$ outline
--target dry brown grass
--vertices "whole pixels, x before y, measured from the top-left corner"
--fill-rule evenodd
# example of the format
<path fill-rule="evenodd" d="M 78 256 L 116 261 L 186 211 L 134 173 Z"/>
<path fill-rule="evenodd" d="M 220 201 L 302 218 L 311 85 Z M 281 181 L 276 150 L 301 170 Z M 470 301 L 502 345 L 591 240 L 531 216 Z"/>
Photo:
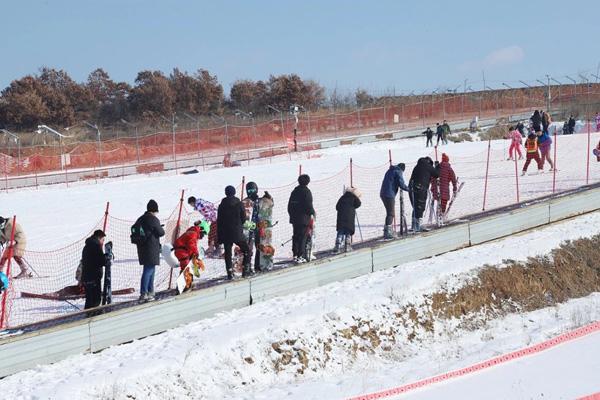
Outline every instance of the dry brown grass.
<path fill-rule="evenodd" d="M 479 133 L 480 138 L 482 141 L 503 139 L 505 138 L 508 132 L 509 125 L 505 124 L 500 124 Z"/>

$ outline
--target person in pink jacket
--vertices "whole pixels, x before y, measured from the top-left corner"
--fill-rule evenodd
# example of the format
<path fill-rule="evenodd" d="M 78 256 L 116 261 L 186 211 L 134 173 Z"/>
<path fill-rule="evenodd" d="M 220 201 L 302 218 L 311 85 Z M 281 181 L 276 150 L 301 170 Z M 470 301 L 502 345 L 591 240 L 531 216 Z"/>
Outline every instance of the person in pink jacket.
<path fill-rule="evenodd" d="M 509 150 L 509 156 L 508 160 L 513 160 L 513 151 L 515 154 L 515 158 L 518 153 L 519 159 L 522 159 L 521 144 L 522 146 L 522 138 L 520 132 L 516 129 L 511 126 L 509 130 L 508 138 L 512 141 Z"/>

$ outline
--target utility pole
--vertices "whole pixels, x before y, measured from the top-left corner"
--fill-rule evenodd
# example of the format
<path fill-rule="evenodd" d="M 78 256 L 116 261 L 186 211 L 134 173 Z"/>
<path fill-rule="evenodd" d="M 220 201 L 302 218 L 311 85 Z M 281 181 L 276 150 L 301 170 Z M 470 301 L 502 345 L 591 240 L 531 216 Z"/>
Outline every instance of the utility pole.
<path fill-rule="evenodd" d="M 121 122 L 126 125 L 129 126 L 134 127 L 135 131 L 136 143 L 136 153 L 138 165 L 140 162 L 140 156 L 139 143 L 138 126 L 137 124 L 133 124 L 121 118 Z"/>
<path fill-rule="evenodd" d="M 101 134 L 97 124 L 92 124 L 86 121 L 83 121 L 87 126 L 95 130 L 96 130 L 99 153 L 100 168 L 104 167 L 103 166 L 102 157 L 102 149 Z"/>

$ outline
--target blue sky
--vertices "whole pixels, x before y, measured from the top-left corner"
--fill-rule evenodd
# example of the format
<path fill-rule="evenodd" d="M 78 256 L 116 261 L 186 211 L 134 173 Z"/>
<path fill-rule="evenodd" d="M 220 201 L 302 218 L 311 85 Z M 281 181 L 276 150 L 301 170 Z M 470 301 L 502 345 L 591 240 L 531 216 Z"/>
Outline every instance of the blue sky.
<path fill-rule="evenodd" d="M 281 1 L 85 0 L 2 0 L 0 4 L 0 53 L 2 57 L 0 72 L 0 88 L 7 86 L 12 80 L 37 71 L 41 65 L 64 69 L 77 81 L 84 81 L 91 71 L 98 67 L 104 68 L 115 80 L 133 82 L 138 71 L 146 69 L 158 69 L 168 73 L 175 67 L 192 72 L 204 67 L 217 76 L 228 94 L 231 83 L 237 79 L 267 79 L 270 74 L 295 73 L 318 81 L 327 87 L 349 92 L 360 86 L 375 93 L 431 90 L 441 86 L 452 88 L 465 83 L 476 90 L 482 88 L 482 69 L 489 87 L 500 87 L 503 82 L 516 86 L 521 79 L 532 83 L 548 74 L 562 81 L 568 76 L 596 74 L 600 59 L 600 25 L 597 21 L 600 5 L 597 1 L 572 0 L 568 2 L 527 0 L 479 1 L 350 1 L 329 0 Z"/>

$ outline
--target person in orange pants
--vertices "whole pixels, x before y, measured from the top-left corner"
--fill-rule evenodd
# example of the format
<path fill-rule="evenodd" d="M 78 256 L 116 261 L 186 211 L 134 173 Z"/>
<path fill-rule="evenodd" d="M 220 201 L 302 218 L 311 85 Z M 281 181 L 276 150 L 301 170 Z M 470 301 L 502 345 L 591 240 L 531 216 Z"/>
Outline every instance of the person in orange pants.
<path fill-rule="evenodd" d="M 526 152 L 527 150 L 526 161 L 522 171 L 522 175 L 525 175 L 530 164 L 532 160 L 536 160 L 538 167 L 538 171 L 542 171 L 543 169 L 539 153 L 538 144 L 538 139 L 535 134 L 531 133 L 528 137 L 526 141 Z"/>

